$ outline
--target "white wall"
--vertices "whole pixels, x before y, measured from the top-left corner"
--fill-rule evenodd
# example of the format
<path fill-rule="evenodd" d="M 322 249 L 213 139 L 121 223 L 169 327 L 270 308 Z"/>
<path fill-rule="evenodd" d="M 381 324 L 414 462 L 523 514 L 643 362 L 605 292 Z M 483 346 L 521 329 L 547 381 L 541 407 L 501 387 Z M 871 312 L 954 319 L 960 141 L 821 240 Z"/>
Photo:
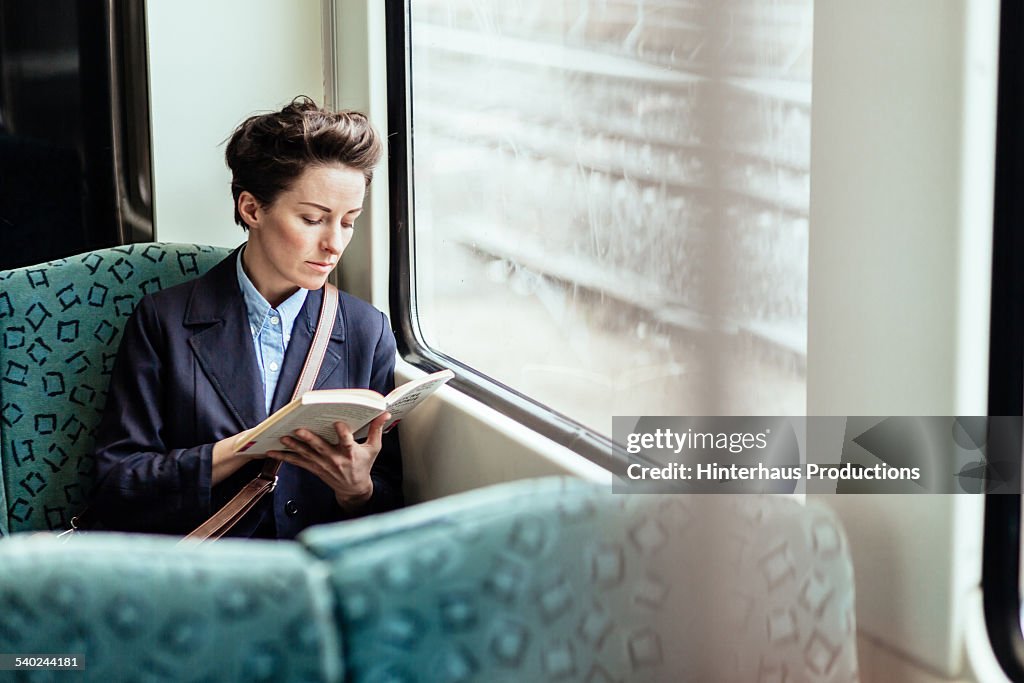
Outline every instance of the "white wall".
<path fill-rule="evenodd" d="M 385 137 L 388 131 L 386 49 L 384 3 L 378 0 L 328 0 L 326 4 L 333 7 L 333 32 L 336 37 L 333 46 L 333 105 L 339 108 L 355 109 L 366 113 L 380 134 Z M 357 236 L 349 246 L 339 268 L 340 283 L 344 290 L 369 301 L 382 310 L 388 311 L 390 233 L 388 196 L 389 168 L 387 154 L 377 168 L 358 225 Z"/>
<path fill-rule="evenodd" d="M 982 45 L 966 45 L 965 24 L 967 12 L 997 14 L 997 2 L 958 0 L 870 0 L 854 3 L 832 0 L 815 5 L 809 306 L 811 312 L 808 411 L 819 414 L 951 415 L 985 408 L 988 331 L 988 280 L 990 269 L 992 171 L 996 35 L 986 35 Z M 974 216 L 962 215 L 965 206 L 975 206 Z"/>
<path fill-rule="evenodd" d="M 232 246 L 244 241 L 244 233 L 233 223 L 230 177 L 223 160 L 224 143 L 237 124 L 252 113 L 279 108 L 297 95 L 306 94 L 321 102 L 324 96 L 321 38 L 321 0 L 147 0 L 156 236 L 159 241 L 188 242 Z"/>
<path fill-rule="evenodd" d="M 809 282 L 808 413 L 839 415 L 986 415 L 998 12 L 997 0 L 820 0 L 815 3 Z M 983 628 L 973 612 L 980 578 L 982 499 L 970 496 L 834 496 L 823 499 L 841 515 L 850 539 L 857 585 L 857 618 L 862 634 L 902 657 L 948 677 L 966 672 L 964 640 Z"/>

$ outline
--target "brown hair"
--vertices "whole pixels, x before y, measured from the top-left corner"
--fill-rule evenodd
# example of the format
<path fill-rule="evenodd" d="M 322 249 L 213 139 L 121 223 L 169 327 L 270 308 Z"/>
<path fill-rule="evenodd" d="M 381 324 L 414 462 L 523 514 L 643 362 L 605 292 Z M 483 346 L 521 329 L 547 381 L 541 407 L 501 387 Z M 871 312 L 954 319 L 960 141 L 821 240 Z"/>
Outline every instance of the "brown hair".
<path fill-rule="evenodd" d="M 248 117 L 235 129 L 228 142 L 225 154 L 226 162 L 232 173 L 231 189 L 234 201 L 234 219 L 237 224 L 248 229 L 238 210 L 240 192 L 248 191 L 264 206 L 271 205 L 309 166 L 338 164 L 363 172 L 368 187 L 372 179 L 373 171 L 382 153 L 382 142 L 364 114 L 354 111 L 331 111 L 320 107 L 308 97 L 299 96 L 280 111 Z"/>

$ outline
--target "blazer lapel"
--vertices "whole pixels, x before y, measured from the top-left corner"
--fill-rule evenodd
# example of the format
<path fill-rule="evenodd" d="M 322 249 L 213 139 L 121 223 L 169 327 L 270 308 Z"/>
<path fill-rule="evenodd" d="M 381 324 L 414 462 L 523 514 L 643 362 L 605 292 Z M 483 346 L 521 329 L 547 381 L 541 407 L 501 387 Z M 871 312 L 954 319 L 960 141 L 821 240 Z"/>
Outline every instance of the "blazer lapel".
<path fill-rule="evenodd" d="M 265 395 L 262 378 L 260 377 L 245 305 L 237 280 L 236 269 L 237 250 L 196 282 L 186 313 L 184 324 L 194 330 L 188 342 L 198 363 L 222 401 L 238 421 L 240 430 L 254 426 L 266 418 Z"/>
<path fill-rule="evenodd" d="M 309 291 L 302 309 L 296 319 L 285 356 L 279 381 L 272 401 L 271 412 L 276 411 L 291 401 L 297 382 L 307 358 L 318 319 L 323 295 L 323 290 Z M 324 358 L 313 389 L 320 388 L 335 371 L 340 361 L 345 337 L 343 309 L 339 299 L 339 308 L 331 335 L 331 342 L 326 349 Z"/>

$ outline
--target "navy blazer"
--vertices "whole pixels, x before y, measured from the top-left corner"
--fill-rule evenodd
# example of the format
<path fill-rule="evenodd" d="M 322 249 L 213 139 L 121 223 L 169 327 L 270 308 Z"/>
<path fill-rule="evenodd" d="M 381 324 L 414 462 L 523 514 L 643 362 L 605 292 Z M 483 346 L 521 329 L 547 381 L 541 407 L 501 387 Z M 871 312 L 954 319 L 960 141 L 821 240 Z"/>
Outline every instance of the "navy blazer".
<path fill-rule="evenodd" d="M 241 290 L 236 279 L 237 249 L 204 276 L 144 297 L 127 323 L 112 374 L 105 412 L 97 431 L 95 451 L 98 479 L 92 503 L 103 526 L 107 529 L 185 534 L 203 522 L 260 472 L 264 460 L 253 460 L 216 486 L 211 486 L 212 450 L 214 442 L 254 426 L 266 418 L 265 396 Z M 358 514 L 344 514 L 330 488 L 311 473 L 284 462 L 280 470 L 278 488 L 237 524 L 229 535 L 291 538 L 310 525 L 396 508 L 402 504 L 402 464 L 396 429 L 384 436 L 383 445 L 371 473 L 375 492 Z M 332 336 L 314 388 L 369 388 L 386 395 L 394 386 L 395 340 L 384 313 L 342 291 Z M 272 412 L 289 402 L 310 346 L 322 299 L 322 290 L 310 292 L 295 322 L 272 404 Z"/>

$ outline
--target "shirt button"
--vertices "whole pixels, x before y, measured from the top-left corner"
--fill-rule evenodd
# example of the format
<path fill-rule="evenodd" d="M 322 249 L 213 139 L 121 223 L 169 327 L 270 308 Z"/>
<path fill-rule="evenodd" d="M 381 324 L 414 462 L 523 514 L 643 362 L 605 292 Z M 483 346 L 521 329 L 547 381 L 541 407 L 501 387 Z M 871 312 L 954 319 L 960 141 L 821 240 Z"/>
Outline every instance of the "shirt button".
<path fill-rule="evenodd" d="M 298 507 L 294 500 L 290 500 L 286 502 L 284 507 L 285 513 L 289 516 L 294 516 L 299 512 Z"/>
<path fill-rule="evenodd" d="M 271 362 L 268 367 L 272 372 L 276 372 L 277 371 L 279 366 L 277 362 Z"/>
<path fill-rule="evenodd" d="M 277 325 L 279 322 L 279 318 L 275 316 L 270 318 L 270 323 L 273 325 Z"/>

